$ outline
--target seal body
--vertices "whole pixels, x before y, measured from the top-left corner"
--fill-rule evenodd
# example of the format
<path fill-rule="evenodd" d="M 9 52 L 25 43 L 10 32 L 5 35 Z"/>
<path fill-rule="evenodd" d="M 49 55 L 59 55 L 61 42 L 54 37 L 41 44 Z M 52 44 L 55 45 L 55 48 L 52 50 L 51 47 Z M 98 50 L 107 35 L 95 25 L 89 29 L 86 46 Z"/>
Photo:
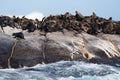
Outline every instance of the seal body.
<path fill-rule="evenodd" d="M 16 32 L 18 33 L 14 33 L 11 35 L 15 37 L 13 38 L 17 38 L 24 39 L 24 34 L 21 32 Z"/>

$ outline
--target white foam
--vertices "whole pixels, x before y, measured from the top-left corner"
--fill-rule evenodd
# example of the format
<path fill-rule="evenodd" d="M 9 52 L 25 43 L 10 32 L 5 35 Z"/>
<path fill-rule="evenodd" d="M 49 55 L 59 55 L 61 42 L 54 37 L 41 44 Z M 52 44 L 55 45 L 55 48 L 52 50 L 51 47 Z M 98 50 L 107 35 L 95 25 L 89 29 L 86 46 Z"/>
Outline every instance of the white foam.
<path fill-rule="evenodd" d="M 31 13 L 26 15 L 25 17 L 29 19 L 33 19 L 33 20 L 37 19 L 41 21 L 44 16 L 42 13 L 38 12 L 33 12 Z"/>
<path fill-rule="evenodd" d="M 33 19 L 33 20 L 37 19 L 41 21 L 44 16 L 43 13 L 39 12 L 33 12 L 23 15 L 24 14 L 16 15 L 14 16 L 21 18 L 24 16 L 29 19 Z M 9 15 L 7 16 L 13 17 L 13 15 Z"/>
<path fill-rule="evenodd" d="M 20 80 L 120 80 L 120 73 L 118 68 L 111 66 L 100 64 L 87 63 L 83 62 L 73 61 L 60 61 L 60 62 L 48 64 L 45 65 L 39 64 L 33 67 L 22 68 L 18 69 L 4 69 L 0 70 L 0 80 L 14 80 L 12 79 L 17 80 L 15 79 Z M 100 75 L 103 74 L 102 76 Z"/>

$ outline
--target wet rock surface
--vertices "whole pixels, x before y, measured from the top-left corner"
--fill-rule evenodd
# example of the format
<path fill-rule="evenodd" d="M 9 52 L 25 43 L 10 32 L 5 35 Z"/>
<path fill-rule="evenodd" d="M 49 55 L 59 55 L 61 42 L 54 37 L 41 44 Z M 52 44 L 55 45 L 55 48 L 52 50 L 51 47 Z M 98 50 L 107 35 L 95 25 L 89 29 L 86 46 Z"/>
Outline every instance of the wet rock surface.
<path fill-rule="evenodd" d="M 2 68 L 6 68 L 11 67 L 16 68 L 26 66 L 33 66 L 40 63 L 50 63 L 59 61 L 64 60 L 74 60 L 85 61 L 95 63 L 101 63 L 108 64 L 116 66 L 119 64 L 120 60 L 119 61 L 120 53 L 120 39 L 119 35 L 120 23 L 119 21 L 113 21 L 111 16 L 109 19 L 107 19 L 99 17 L 94 13 L 90 16 L 84 16 L 79 12 L 77 10 L 75 15 L 73 15 L 67 12 L 67 13 L 55 16 L 51 15 L 45 18 L 44 17 L 42 21 L 28 19 L 24 17 L 21 18 L 13 16 L 13 17 L 4 16 L 0 16 L 0 67 Z"/>

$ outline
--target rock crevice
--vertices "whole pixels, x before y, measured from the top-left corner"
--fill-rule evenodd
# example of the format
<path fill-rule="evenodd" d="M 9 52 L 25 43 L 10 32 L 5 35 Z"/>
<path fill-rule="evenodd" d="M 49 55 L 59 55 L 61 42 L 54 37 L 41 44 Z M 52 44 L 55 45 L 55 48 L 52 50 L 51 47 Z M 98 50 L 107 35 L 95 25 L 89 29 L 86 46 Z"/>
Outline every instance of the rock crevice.
<path fill-rule="evenodd" d="M 10 57 L 8 59 L 8 67 L 11 68 L 11 58 L 13 57 L 15 48 L 17 43 L 17 40 L 16 40 L 13 45 L 11 50 Z"/>

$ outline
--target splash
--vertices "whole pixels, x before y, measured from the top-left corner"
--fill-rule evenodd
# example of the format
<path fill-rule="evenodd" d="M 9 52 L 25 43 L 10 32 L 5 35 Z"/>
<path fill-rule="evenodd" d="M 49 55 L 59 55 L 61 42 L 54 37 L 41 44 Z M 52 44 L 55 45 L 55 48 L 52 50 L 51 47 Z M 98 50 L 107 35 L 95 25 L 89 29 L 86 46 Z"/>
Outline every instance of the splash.
<path fill-rule="evenodd" d="M 89 63 L 74 61 L 62 61 L 58 62 L 49 64 L 43 64 L 45 65 L 39 64 L 33 67 L 27 67 L 16 69 L 1 69 L 0 72 L 0 80 L 17 80 L 15 79 L 20 80 L 94 80 L 92 79 L 97 80 L 120 80 L 120 75 L 119 68 L 114 67 L 112 66 L 100 64 L 99 65 L 97 64 Z"/>

